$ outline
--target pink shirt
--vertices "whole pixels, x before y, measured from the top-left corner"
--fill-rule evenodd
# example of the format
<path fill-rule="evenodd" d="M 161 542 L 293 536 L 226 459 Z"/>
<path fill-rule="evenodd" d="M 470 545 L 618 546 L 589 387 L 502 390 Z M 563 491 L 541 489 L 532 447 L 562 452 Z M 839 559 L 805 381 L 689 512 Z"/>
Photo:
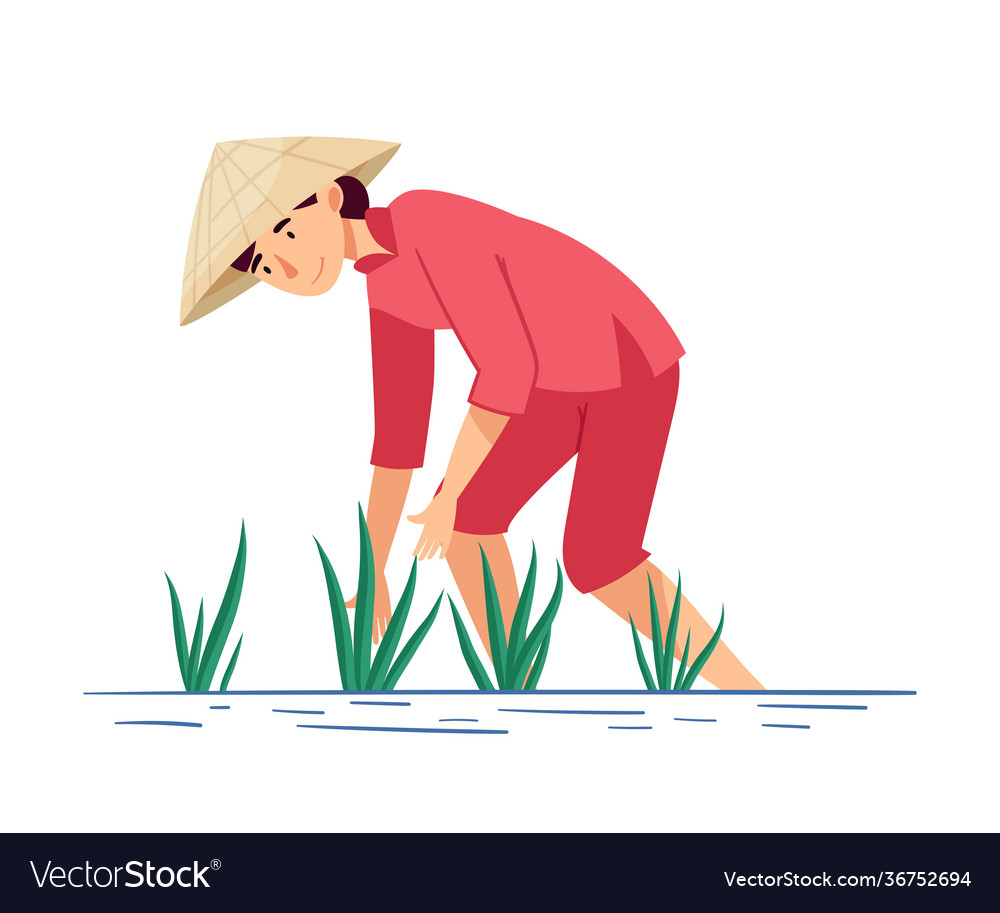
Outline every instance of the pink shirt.
<path fill-rule="evenodd" d="M 402 194 L 386 208 L 370 208 L 364 217 L 376 242 L 396 255 L 373 255 L 360 259 L 354 267 L 367 275 L 370 311 L 375 403 L 375 442 L 371 463 L 393 469 L 422 466 L 433 386 L 433 330 L 453 329 L 478 373 L 468 401 L 489 411 L 510 415 L 523 413 L 532 388 L 577 393 L 614 389 L 620 386 L 616 323 L 636 341 L 655 376 L 665 372 L 685 353 L 679 340 L 655 306 L 624 274 L 589 248 L 553 229 L 462 196 L 420 189 Z"/>

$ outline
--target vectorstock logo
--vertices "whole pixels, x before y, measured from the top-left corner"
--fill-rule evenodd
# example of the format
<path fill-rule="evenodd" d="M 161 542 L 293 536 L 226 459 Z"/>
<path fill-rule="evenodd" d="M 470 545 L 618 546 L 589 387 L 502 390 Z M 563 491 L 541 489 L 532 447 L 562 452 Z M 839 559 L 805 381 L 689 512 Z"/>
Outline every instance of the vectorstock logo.
<path fill-rule="evenodd" d="M 38 887 L 65 888 L 101 888 L 178 887 L 185 888 L 210 887 L 205 875 L 210 869 L 216 870 L 222 867 L 216 858 L 208 865 L 201 867 L 196 859 L 191 866 L 184 866 L 177 869 L 167 866 L 156 866 L 148 860 L 144 862 L 133 860 L 122 866 L 93 866 L 90 861 L 67 868 L 54 865 L 50 859 L 41 871 L 32 859 L 30 864 Z"/>

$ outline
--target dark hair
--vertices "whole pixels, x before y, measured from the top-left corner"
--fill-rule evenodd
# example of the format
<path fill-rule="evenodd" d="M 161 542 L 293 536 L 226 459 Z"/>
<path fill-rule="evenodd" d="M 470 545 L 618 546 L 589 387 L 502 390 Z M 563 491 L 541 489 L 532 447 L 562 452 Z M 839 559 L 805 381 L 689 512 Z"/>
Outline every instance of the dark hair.
<path fill-rule="evenodd" d="M 342 219 L 363 219 L 366 211 L 369 207 L 369 198 L 365 185 L 359 180 L 351 176 L 344 176 L 334 181 L 343 191 L 343 202 L 339 212 Z M 242 272 L 247 272 L 250 268 L 254 257 L 255 241 L 232 263 L 232 267 Z M 295 207 L 294 211 L 318 203 L 317 197 L 315 193 Z"/>

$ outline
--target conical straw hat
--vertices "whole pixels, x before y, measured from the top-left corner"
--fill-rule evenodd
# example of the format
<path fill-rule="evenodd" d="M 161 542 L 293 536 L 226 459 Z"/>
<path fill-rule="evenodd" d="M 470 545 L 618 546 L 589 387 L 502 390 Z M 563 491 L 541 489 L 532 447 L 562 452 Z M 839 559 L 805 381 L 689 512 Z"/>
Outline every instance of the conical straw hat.
<path fill-rule="evenodd" d="M 261 235 L 305 199 L 340 176 L 351 175 L 366 185 L 377 175 L 397 150 L 400 144 L 360 139 L 317 137 L 280 137 L 223 142 L 216 145 L 198 199 L 187 251 L 182 290 L 180 325 L 189 324 L 228 302 L 258 282 L 256 277 L 232 268 L 231 263 Z"/>

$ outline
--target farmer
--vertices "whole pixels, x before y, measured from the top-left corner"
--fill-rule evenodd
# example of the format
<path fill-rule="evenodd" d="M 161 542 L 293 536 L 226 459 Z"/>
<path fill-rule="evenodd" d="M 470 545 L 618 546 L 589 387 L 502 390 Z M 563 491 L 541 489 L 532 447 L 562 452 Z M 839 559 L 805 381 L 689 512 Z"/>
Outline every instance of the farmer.
<path fill-rule="evenodd" d="M 393 155 L 399 144 L 347 139 L 296 137 L 220 143 L 214 151 L 196 211 L 185 273 L 180 324 L 190 324 L 260 281 L 298 295 L 319 295 L 334 287 L 346 259 L 366 277 L 370 310 L 375 419 L 372 484 L 367 514 L 378 580 L 372 637 L 378 642 L 392 613 L 384 571 L 414 470 L 423 463 L 432 393 L 435 330 L 453 330 L 477 371 L 467 413 L 438 492 L 422 512 L 408 518 L 422 527 L 413 555 L 446 558 L 486 650 L 490 651 L 479 546 L 483 548 L 493 570 L 508 635 L 519 592 L 504 534 L 521 507 L 560 467 L 577 457 L 564 537 L 564 567 L 570 581 L 651 637 L 648 579 L 652 580 L 664 627 L 677 590 L 641 547 L 676 401 L 681 344 L 660 312 L 627 277 L 593 251 L 557 231 L 461 196 L 425 190 L 404 193 L 386 207 L 370 208 L 366 187 Z M 763 688 L 721 641 L 701 674 L 722 690 Z M 690 656 L 696 656 L 712 636 L 712 628 L 683 597 L 677 631 L 691 631 Z"/>

